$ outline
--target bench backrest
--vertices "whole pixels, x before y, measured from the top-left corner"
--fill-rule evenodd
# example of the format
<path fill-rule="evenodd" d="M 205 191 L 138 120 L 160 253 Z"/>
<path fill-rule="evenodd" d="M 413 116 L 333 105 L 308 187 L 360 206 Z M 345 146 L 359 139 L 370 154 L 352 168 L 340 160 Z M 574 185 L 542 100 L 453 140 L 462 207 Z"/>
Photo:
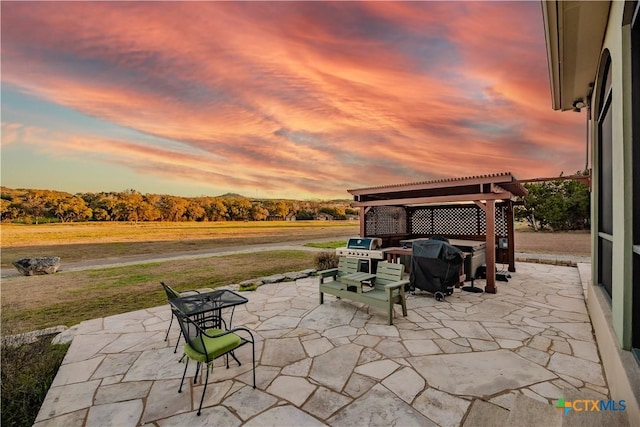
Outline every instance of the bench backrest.
<path fill-rule="evenodd" d="M 340 257 L 338 265 L 338 276 L 342 276 L 344 275 L 358 272 L 359 264 L 360 260 L 356 258 L 344 257 Z"/>
<path fill-rule="evenodd" d="M 386 261 L 377 263 L 377 267 L 375 285 L 376 287 L 380 286 L 382 289 L 386 285 L 392 283 L 402 280 L 404 269 L 404 265 L 395 263 L 390 263 Z"/>

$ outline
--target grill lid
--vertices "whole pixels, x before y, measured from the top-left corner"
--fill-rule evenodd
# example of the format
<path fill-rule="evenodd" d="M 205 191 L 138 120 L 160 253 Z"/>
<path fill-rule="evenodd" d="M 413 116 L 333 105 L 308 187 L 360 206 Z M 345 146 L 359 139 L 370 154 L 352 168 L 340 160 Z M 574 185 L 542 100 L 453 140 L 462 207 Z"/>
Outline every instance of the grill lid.
<path fill-rule="evenodd" d="M 347 244 L 347 248 L 352 249 L 357 249 L 374 250 L 379 248 L 382 244 L 382 240 L 379 238 L 364 238 L 357 237 L 353 238 L 349 238 Z"/>

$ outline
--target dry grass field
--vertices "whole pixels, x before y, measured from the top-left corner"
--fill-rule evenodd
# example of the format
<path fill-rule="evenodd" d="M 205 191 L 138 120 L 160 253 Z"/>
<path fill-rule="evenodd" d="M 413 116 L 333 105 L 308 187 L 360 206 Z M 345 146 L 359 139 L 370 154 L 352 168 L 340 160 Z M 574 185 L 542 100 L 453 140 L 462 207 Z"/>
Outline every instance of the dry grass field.
<path fill-rule="evenodd" d="M 544 253 L 563 254 L 582 256 L 588 256 L 591 254 L 590 239 L 590 233 L 585 231 L 573 232 L 558 232 L 554 233 L 548 232 L 516 231 L 515 236 L 515 248 L 516 252 Z"/>
<path fill-rule="evenodd" d="M 226 248 L 259 244 L 339 238 L 358 235 L 359 227 L 358 222 L 348 221 L 275 221 L 271 222 L 234 222 L 136 223 L 87 223 L 26 225 L 4 224 L 0 227 L 2 255 L 1 268 L 13 268 L 11 262 L 19 258 L 48 255 L 59 256 L 67 263 L 81 261 L 142 255 L 160 256 L 169 253 Z"/>
<path fill-rule="evenodd" d="M 85 320 L 160 305 L 167 301 L 158 283 L 163 279 L 180 290 L 226 285 L 261 276 L 314 267 L 314 253 L 303 251 L 268 251 L 229 256 L 222 256 L 192 260 L 170 261 L 82 271 L 69 271 L 47 276 L 15 277 L 2 279 L 2 335 L 63 324 L 71 326 Z M 1 225 L 2 269 L 13 268 L 10 261 L 29 256 L 58 255 L 66 262 L 79 262 L 90 265 L 92 260 L 110 258 L 116 261 L 127 257 L 148 255 L 150 259 L 183 252 L 296 241 L 339 240 L 359 233 L 358 223 L 342 221 L 308 221 L 304 222 L 196 223 L 168 223 L 132 224 L 114 223 L 58 224 L 30 226 Z M 590 254 L 589 233 L 539 233 L 520 231 L 516 233 L 516 252 L 561 253 L 586 256 Z"/>

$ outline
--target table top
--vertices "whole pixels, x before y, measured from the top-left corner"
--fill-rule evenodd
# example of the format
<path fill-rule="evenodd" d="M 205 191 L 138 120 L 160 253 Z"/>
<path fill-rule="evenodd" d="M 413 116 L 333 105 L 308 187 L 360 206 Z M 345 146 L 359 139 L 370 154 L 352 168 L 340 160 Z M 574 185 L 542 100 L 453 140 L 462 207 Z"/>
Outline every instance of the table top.
<path fill-rule="evenodd" d="M 364 281 L 372 279 L 376 277 L 375 274 L 370 273 L 366 272 L 354 272 L 356 273 L 351 273 L 344 275 L 340 277 L 340 280 L 344 280 L 359 281 Z"/>
<path fill-rule="evenodd" d="M 227 289 L 219 289 L 211 292 L 197 294 L 169 300 L 170 304 L 188 316 L 196 315 L 215 310 L 220 310 L 224 308 L 237 306 L 248 302 L 247 298 Z"/>
<path fill-rule="evenodd" d="M 355 273 L 351 273 L 340 277 L 340 281 L 346 285 L 351 286 L 356 286 L 357 293 L 362 293 L 362 283 L 369 280 L 374 280 L 376 276 L 374 274 L 363 272 L 357 272 Z"/>

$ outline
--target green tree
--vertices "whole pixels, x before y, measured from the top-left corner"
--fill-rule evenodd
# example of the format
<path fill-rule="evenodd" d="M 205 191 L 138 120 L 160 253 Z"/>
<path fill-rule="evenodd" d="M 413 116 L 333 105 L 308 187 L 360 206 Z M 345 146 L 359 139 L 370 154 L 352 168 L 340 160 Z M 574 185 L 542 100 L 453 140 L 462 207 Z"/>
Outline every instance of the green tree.
<path fill-rule="evenodd" d="M 524 184 L 529 193 L 523 198 L 524 205 L 518 207 L 515 213 L 516 219 L 527 221 L 530 227 L 536 231 L 540 229 L 561 230 L 578 230 L 590 228 L 590 197 L 588 187 L 578 181 L 570 180 L 555 180 L 546 182 Z"/>
<path fill-rule="evenodd" d="M 225 197 L 223 200 L 225 204 L 227 211 L 227 215 L 230 220 L 241 221 L 250 219 L 250 211 L 252 207 L 251 201 L 245 197 L 239 196 L 237 197 Z"/>
<path fill-rule="evenodd" d="M 116 208 L 119 202 L 118 194 L 114 193 L 108 193 L 102 192 L 100 193 L 85 193 L 81 195 L 82 199 L 86 202 L 93 212 L 93 219 L 97 221 L 111 221 L 115 220 Z"/>
<path fill-rule="evenodd" d="M 9 221 L 14 219 L 17 217 L 18 211 L 10 199 L 0 198 L 0 215 L 1 221 Z"/>
<path fill-rule="evenodd" d="M 187 200 L 179 197 L 169 196 L 162 196 L 159 202 L 160 205 L 159 208 L 162 214 L 162 219 L 166 221 L 182 221 L 185 219 L 184 216 L 187 210 L 188 204 Z"/>
<path fill-rule="evenodd" d="M 296 218 L 298 220 L 310 220 L 314 219 L 315 215 L 314 212 L 302 209 L 303 210 L 298 211 Z"/>
<path fill-rule="evenodd" d="M 139 213 L 139 208 L 143 200 L 142 194 L 132 189 L 117 194 L 119 200 L 115 208 L 114 214 L 117 220 L 122 221 L 129 221 L 136 222 L 141 220 Z"/>
<path fill-rule="evenodd" d="M 185 214 L 186 218 L 191 221 L 202 221 L 207 218 L 207 214 L 206 210 L 198 200 L 191 200 L 187 206 Z"/>
<path fill-rule="evenodd" d="M 333 216 L 334 218 L 335 219 L 342 220 L 346 219 L 346 217 L 344 209 L 340 207 L 334 206 L 330 206 L 332 207 L 323 207 L 319 209 L 319 212 L 325 213 Z"/>
<path fill-rule="evenodd" d="M 207 216 L 210 221 L 224 221 L 227 217 L 227 208 L 225 204 L 221 199 L 216 197 L 210 200 L 206 208 Z"/>
<path fill-rule="evenodd" d="M 24 216 L 29 217 L 33 217 L 36 224 L 38 224 L 40 218 L 44 217 L 47 212 L 47 200 L 43 191 L 37 190 L 29 190 L 25 196 L 21 205 L 21 209 Z"/>
<path fill-rule="evenodd" d="M 61 222 L 76 221 L 84 221 L 92 217 L 92 209 L 88 207 L 84 199 L 76 196 L 71 196 L 69 197 L 59 198 L 54 201 L 55 205 L 52 210 L 56 216 Z"/>
<path fill-rule="evenodd" d="M 275 203 L 273 212 L 272 210 L 271 212 L 272 214 L 283 218 L 284 219 L 289 213 L 291 208 L 290 204 L 283 200 L 280 200 Z"/>
<path fill-rule="evenodd" d="M 266 209 L 262 204 L 258 202 L 253 204 L 250 210 L 250 219 L 254 221 L 263 221 L 268 218 L 269 214 L 269 210 Z"/>

